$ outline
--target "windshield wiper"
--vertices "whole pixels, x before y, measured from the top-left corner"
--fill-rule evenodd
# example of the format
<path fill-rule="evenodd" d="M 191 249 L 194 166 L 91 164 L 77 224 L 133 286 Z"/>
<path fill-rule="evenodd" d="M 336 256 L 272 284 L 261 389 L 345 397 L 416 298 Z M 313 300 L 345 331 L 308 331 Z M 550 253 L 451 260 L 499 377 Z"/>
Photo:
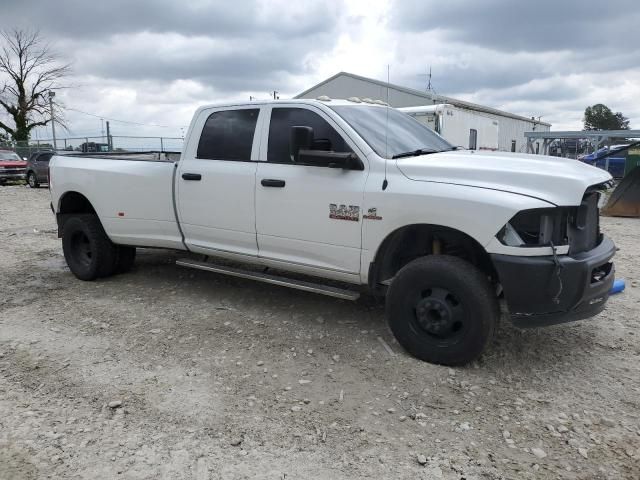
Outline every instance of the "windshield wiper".
<path fill-rule="evenodd" d="M 396 159 L 400 158 L 418 156 L 427 154 L 438 153 L 441 151 L 432 149 L 422 148 L 423 149 L 419 149 L 412 151 L 400 153 L 393 156 L 392 155 L 392 159 Z"/>

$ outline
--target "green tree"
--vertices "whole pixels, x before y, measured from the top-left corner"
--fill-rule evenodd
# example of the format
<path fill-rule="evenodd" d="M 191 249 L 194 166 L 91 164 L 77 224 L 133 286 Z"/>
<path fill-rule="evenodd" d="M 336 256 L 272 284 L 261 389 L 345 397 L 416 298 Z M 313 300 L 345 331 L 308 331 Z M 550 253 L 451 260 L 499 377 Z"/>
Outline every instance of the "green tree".
<path fill-rule="evenodd" d="M 0 31 L 0 114 L 6 113 L 0 116 L 0 129 L 17 141 L 28 141 L 32 129 L 39 126 L 44 126 L 51 122 L 51 113 L 48 92 L 55 88 L 63 88 L 59 83 L 70 71 L 69 65 L 61 64 L 49 45 L 45 43 L 38 32 L 20 30 Z M 55 108 L 56 123 L 60 122 L 63 126 L 60 108 Z M 4 123 L 2 117 L 10 117 L 10 122 Z"/>
<path fill-rule="evenodd" d="M 620 112 L 613 113 L 610 108 L 603 104 L 595 104 L 595 105 L 587 107 L 584 114 L 584 130 L 629 130 L 629 120 Z"/>

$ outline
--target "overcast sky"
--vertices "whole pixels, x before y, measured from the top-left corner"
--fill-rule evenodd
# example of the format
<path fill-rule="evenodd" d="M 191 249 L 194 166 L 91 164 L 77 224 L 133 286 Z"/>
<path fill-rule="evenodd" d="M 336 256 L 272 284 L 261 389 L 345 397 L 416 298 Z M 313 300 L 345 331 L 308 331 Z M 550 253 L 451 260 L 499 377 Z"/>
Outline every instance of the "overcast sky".
<path fill-rule="evenodd" d="M 639 0 L 612 0 L 596 2 L 581 0 L 530 1 L 496 0 L 340 0 L 299 1 L 113 0 L 98 3 L 82 0 L 1 0 L 0 28 L 37 28 L 72 66 L 73 74 L 66 82 L 73 87 L 57 95 L 68 108 L 69 136 L 100 134 L 101 121 L 76 110 L 110 118 L 142 123 L 148 126 L 112 122 L 113 135 L 180 135 L 197 105 L 232 99 L 267 98 L 271 90 L 279 90 L 281 98 L 291 97 L 341 70 L 385 80 L 389 64 L 392 83 L 424 90 L 428 67 L 432 68 L 435 92 L 529 116 L 540 116 L 556 129 L 581 129 L 584 107 L 601 102 L 631 118 L 631 127 L 640 128 L 640 8 Z M 40 139 L 49 132 L 39 131 Z"/>

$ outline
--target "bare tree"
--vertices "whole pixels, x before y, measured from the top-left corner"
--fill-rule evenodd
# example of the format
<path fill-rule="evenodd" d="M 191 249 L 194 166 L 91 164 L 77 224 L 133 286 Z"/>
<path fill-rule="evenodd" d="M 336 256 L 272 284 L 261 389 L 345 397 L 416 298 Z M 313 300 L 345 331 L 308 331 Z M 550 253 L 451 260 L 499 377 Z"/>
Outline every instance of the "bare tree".
<path fill-rule="evenodd" d="M 13 126 L 0 121 L 0 130 L 4 130 L 16 141 L 27 141 L 33 128 L 47 125 L 52 119 L 48 92 L 55 88 L 64 88 L 59 83 L 70 71 L 70 65 L 60 63 L 59 59 L 37 31 L 13 30 L 0 32 L 0 103 L 0 114 L 3 109 L 12 121 Z M 64 125 L 60 109 L 54 108 L 54 119 Z"/>

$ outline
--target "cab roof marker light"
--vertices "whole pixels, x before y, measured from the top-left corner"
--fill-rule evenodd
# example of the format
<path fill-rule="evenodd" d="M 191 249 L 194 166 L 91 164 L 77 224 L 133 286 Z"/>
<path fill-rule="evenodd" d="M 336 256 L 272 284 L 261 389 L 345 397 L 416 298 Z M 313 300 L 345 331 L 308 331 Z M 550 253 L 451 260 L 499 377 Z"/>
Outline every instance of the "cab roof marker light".
<path fill-rule="evenodd" d="M 363 101 L 361 102 L 368 103 L 374 103 L 372 99 L 367 97 L 360 99 Z"/>
<path fill-rule="evenodd" d="M 362 100 L 358 97 L 353 96 L 346 99 L 349 101 L 355 103 L 362 103 Z"/>
<path fill-rule="evenodd" d="M 373 103 L 376 104 L 386 106 L 390 105 L 386 102 L 381 100 L 374 100 Z"/>
<path fill-rule="evenodd" d="M 331 98 L 325 95 L 321 95 L 316 98 L 316 100 L 329 102 L 330 100 L 331 102 Z"/>

